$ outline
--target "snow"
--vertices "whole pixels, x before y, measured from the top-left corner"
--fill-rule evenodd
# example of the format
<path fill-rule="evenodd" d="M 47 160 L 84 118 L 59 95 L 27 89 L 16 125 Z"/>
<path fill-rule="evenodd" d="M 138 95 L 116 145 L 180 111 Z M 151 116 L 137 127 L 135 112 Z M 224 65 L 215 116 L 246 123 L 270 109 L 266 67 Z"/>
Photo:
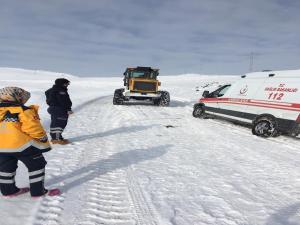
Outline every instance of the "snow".
<path fill-rule="evenodd" d="M 0 72 L 0 88 L 7 86 L 18 86 L 30 91 L 33 95 L 28 104 L 37 104 L 41 106 L 40 113 L 45 128 L 49 129 L 49 116 L 46 111 L 44 91 L 52 85 L 55 78 L 64 77 L 72 81 L 69 90 L 74 106 L 75 114 L 71 116 L 65 134 L 74 144 L 63 146 L 53 146 L 53 150 L 45 154 L 47 160 L 46 185 L 49 188 L 59 187 L 63 192 L 61 196 L 33 199 L 27 194 L 11 199 L 0 198 L 0 224 L 11 225 L 91 225 L 95 224 L 118 225 L 300 225 L 300 157 L 298 140 L 283 136 L 276 138 L 263 139 L 252 135 L 250 129 L 224 121 L 209 119 L 203 120 L 192 117 L 192 107 L 204 89 L 212 90 L 223 84 L 230 83 L 239 78 L 235 76 L 213 76 L 193 74 L 174 76 L 161 76 L 162 88 L 169 91 L 171 96 L 171 107 L 157 107 L 145 103 L 141 104 L 133 103 L 121 106 L 112 106 L 112 96 L 114 89 L 122 86 L 122 77 L 81 78 L 65 74 L 2 68 Z M 17 173 L 16 181 L 19 187 L 28 186 L 28 174 L 26 168 L 20 163 Z"/>

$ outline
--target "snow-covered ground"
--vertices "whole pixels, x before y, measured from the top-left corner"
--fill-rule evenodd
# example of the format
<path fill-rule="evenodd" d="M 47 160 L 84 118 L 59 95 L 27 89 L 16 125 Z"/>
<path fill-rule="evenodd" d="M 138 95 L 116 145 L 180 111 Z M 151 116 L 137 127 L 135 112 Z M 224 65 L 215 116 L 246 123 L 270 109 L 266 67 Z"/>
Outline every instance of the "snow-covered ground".
<path fill-rule="evenodd" d="M 46 186 L 50 188 L 59 187 L 63 192 L 62 196 L 31 199 L 28 194 L 12 199 L 0 198 L 0 225 L 92 225 L 96 224 L 109 225 L 277 225 L 300 225 L 300 164 L 299 141 L 291 138 L 282 136 L 277 138 L 264 139 L 253 136 L 248 128 L 222 121 L 209 119 L 203 120 L 192 117 L 192 107 L 204 89 L 213 89 L 221 84 L 233 82 L 238 77 L 232 76 L 210 76 L 191 74 L 176 76 L 161 76 L 162 88 L 168 90 L 171 96 L 171 107 L 158 107 L 146 104 L 135 104 L 116 106 L 112 105 L 112 95 L 115 88 L 121 87 L 123 78 L 80 78 L 65 74 L 2 68 L 0 72 L 0 88 L 7 86 L 18 86 L 30 91 L 33 95 L 28 104 L 39 104 L 41 116 L 44 125 L 48 130 L 50 121 L 46 109 L 44 91 L 49 88 L 57 77 L 65 77 L 71 80 L 70 94 L 73 101 L 75 114 L 70 118 L 65 134 L 74 144 L 64 146 L 53 146 L 53 150 L 45 155 L 48 161 L 46 179 Z M 25 167 L 20 163 L 16 179 L 18 186 L 28 186 L 28 175 Z"/>

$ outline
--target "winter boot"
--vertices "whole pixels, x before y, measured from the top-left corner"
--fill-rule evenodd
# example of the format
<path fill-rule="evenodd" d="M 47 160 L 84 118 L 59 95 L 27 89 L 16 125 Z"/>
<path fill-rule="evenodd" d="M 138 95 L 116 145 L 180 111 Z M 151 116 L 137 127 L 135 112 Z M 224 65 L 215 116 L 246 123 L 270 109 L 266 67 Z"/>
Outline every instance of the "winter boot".
<path fill-rule="evenodd" d="M 27 187 L 23 188 L 20 188 L 19 191 L 13 194 L 3 196 L 6 198 L 11 198 L 16 197 L 25 193 L 29 192 L 31 190 Z"/>
<path fill-rule="evenodd" d="M 46 190 L 46 188 L 44 193 L 45 194 L 43 194 L 39 196 L 32 196 L 32 198 L 36 199 L 41 197 L 48 196 L 57 196 L 61 194 L 61 193 L 60 189 L 56 188 L 54 189 Z"/>
<path fill-rule="evenodd" d="M 52 142 L 50 143 L 54 144 L 58 144 L 63 145 L 70 144 L 70 141 L 67 139 L 54 139 L 50 141 Z"/>

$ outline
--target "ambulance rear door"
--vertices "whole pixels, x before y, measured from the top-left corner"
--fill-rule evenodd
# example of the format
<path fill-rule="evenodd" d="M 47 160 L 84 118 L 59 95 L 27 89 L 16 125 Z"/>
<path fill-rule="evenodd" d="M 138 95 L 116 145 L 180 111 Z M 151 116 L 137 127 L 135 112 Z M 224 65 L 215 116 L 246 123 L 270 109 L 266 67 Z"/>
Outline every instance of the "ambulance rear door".
<path fill-rule="evenodd" d="M 278 72 L 268 74 L 268 77 L 262 86 L 260 86 L 257 92 L 252 101 L 252 104 L 258 105 L 257 110 L 259 114 L 268 113 L 278 118 L 288 119 L 291 120 L 295 120 L 298 118 L 300 111 L 300 75 L 290 74 L 282 74 Z"/>

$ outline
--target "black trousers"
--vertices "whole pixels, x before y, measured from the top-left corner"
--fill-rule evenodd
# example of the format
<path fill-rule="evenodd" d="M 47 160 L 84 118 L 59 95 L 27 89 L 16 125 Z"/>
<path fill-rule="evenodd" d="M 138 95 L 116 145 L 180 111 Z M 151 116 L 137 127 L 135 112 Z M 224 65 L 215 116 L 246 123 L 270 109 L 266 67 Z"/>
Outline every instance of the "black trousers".
<path fill-rule="evenodd" d="M 66 126 L 67 126 L 68 120 L 69 115 L 68 115 L 67 111 L 59 107 L 52 107 L 52 106 L 48 108 L 48 112 L 51 116 L 50 133 L 52 140 L 59 140 L 63 139 L 62 134 Z"/>
<path fill-rule="evenodd" d="M 15 177 L 16 173 L 18 160 L 22 161 L 28 169 L 29 174 L 30 192 L 32 196 L 39 196 L 45 193 L 44 183 L 45 171 L 45 167 L 47 163 L 45 159 L 41 153 L 36 155 L 16 156 L 10 156 L 0 155 L 0 186 L 1 192 L 4 196 L 13 194 L 19 191 L 19 187 L 16 187 L 15 181 Z"/>

